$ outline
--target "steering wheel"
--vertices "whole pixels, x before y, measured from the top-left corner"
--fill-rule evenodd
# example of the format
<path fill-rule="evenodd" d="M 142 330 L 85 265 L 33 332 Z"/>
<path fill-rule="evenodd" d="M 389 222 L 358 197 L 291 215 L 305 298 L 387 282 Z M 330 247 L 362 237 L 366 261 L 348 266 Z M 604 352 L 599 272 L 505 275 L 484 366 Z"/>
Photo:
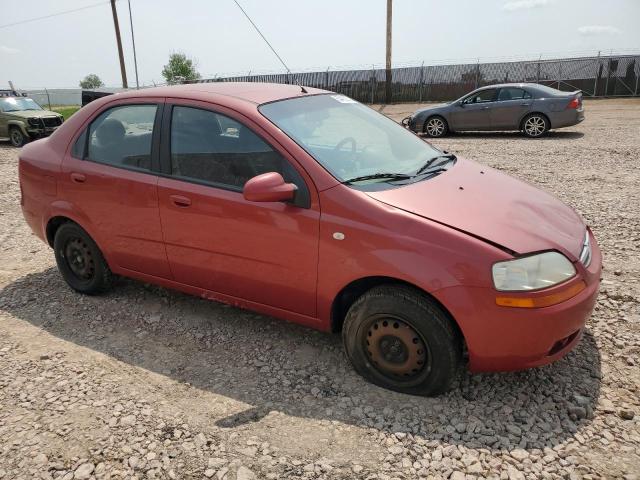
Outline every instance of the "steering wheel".
<path fill-rule="evenodd" d="M 339 151 L 342 147 L 348 143 L 351 143 L 352 147 L 351 148 L 351 153 L 356 153 L 356 140 L 352 137 L 345 137 L 334 147 L 334 151 Z"/>

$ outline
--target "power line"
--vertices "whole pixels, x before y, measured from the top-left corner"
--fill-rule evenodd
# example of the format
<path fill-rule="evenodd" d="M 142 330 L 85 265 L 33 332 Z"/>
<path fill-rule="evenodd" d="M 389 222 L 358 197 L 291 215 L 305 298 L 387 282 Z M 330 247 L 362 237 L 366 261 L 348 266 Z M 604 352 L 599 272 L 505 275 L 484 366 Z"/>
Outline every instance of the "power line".
<path fill-rule="evenodd" d="M 102 1 L 102 2 L 74 9 L 51 14 L 39 17 L 36 17 L 15 22 L 7 24 L 0 25 L 0 29 L 6 28 L 19 25 L 50 18 L 67 14 L 89 9 L 108 4 L 111 2 L 107 1 Z"/>
<path fill-rule="evenodd" d="M 233 0 L 236 4 L 258 33 L 269 47 L 274 54 L 285 68 L 287 72 L 291 74 L 290 70 L 282 59 L 257 26 L 252 20 L 243 8 L 238 2 L 237 0 Z"/>

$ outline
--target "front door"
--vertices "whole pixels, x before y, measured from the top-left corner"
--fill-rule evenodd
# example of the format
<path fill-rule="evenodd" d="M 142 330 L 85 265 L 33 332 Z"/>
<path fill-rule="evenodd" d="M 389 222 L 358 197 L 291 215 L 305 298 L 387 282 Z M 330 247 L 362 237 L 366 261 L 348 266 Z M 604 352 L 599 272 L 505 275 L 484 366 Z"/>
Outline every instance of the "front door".
<path fill-rule="evenodd" d="M 490 110 L 492 127 L 499 129 L 520 129 L 520 121 L 526 113 L 530 111 L 533 100 L 531 94 L 522 88 L 510 87 L 506 87 L 500 89 L 497 99 Z"/>
<path fill-rule="evenodd" d="M 157 160 L 157 141 L 154 141 L 156 118 L 161 119 L 161 104 L 149 98 L 145 104 L 123 104 L 111 106 L 102 111 L 78 137 L 63 161 L 61 186 L 65 197 L 90 225 L 96 240 L 105 253 L 111 265 L 137 272 L 165 278 L 171 277 L 162 236 L 158 206 L 157 175 L 154 171 L 154 164 L 160 164 Z"/>
<path fill-rule="evenodd" d="M 491 88 L 478 91 L 471 94 L 458 104 L 453 106 L 450 115 L 451 124 L 450 127 L 453 130 L 489 130 L 491 126 L 490 108 L 494 103 L 496 92 L 496 88 Z"/>
<path fill-rule="evenodd" d="M 310 316 L 316 314 L 316 298 L 319 209 L 316 192 L 308 176 L 284 150 L 254 124 L 221 107 L 211 110 L 209 104 L 197 102 L 167 106 L 163 126 L 163 166 L 166 176 L 159 180 L 160 213 L 167 253 L 174 278 L 179 282 L 238 298 Z M 287 181 L 298 185 L 296 197 L 292 203 L 274 202 L 251 202 L 244 199 L 242 191 L 245 182 L 254 176 L 271 171 L 280 172 Z"/>

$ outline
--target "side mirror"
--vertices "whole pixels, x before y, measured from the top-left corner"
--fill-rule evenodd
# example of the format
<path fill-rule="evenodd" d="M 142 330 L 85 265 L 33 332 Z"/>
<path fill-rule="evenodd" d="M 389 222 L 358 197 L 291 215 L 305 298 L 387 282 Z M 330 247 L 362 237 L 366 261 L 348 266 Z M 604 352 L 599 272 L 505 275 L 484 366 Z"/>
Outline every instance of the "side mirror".
<path fill-rule="evenodd" d="M 465 106 L 465 101 L 460 101 L 458 104 L 459 107 L 464 108 Z"/>
<path fill-rule="evenodd" d="M 245 184 L 243 190 L 243 195 L 246 200 L 254 202 L 275 202 L 292 200 L 297 189 L 296 185 L 289 183 L 285 183 L 282 175 L 276 172 L 269 172 L 254 177 L 248 180 Z"/>

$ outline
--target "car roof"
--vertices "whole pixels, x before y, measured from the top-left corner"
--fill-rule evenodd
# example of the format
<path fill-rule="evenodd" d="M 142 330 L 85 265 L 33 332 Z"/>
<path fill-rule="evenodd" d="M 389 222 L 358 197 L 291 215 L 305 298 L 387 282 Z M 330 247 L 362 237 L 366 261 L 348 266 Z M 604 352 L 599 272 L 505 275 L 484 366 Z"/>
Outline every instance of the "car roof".
<path fill-rule="evenodd" d="M 251 82 L 205 82 L 199 83 L 158 87 L 115 93 L 118 97 L 123 98 L 130 97 L 134 98 L 147 97 L 176 97 L 197 100 L 208 100 L 212 94 L 232 97 L 236 99 L 255 104 L 261 104 L 284 99 L 306 96 L 312 94 L 331 93 L 325 90 L 305 86 L 306 94 L 299 85 Z"/>
<path fill-rule="evenodd" d="M 478 89 L 479 90 L 494 88 L 516 87 L 517 88 L 527 87 L 534 88 L 540 85 L 533 83 L 503 83 L 501 84 L 494 84 L 485 86 Z"/>

